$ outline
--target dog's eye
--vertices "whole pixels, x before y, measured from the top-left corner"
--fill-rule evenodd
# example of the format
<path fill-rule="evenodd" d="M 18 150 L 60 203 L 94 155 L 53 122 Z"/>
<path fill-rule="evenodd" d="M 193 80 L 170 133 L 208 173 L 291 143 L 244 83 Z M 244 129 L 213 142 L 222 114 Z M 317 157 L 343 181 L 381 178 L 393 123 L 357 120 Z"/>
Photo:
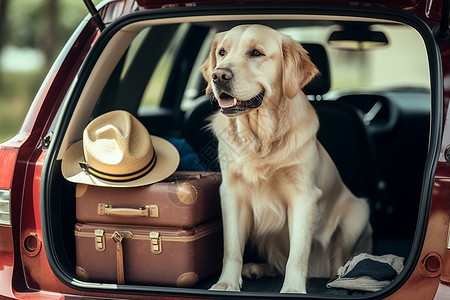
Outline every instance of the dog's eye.
<path fill-rule="evenodd" d="M 263 53 L 258 50 L 254 49 L 256 50 L 254 50 L 251 52 L 251 56 L 260 56 L 265 55 Z"/>
<path fill-rule="evenodd" d="M 220 50 L 219 50 L 218 54 L 221 56 L 225 56 L 226 52 L 223 48 Z"/>

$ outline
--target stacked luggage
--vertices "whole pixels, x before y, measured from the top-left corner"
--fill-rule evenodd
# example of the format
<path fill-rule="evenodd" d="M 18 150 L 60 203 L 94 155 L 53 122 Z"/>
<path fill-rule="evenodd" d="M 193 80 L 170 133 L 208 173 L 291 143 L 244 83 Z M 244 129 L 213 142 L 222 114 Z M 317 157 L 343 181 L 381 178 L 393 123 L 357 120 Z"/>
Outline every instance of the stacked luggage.
<path fill-rule="evenodd" d="M 126 188 L 102 187 L 77 183 L 76 192 L 76 216 L 78 222 L 75 227 L 77 275 L 87 281 L 126 284 L 146 284 L 185 287 L 192 287 L 199 281 L 220 270 L 222 255 L 222 225 L 220 219 L 219 187 L 221 180 L 220 173 L 177 173 L 164 181 L 145 186 Z"/>

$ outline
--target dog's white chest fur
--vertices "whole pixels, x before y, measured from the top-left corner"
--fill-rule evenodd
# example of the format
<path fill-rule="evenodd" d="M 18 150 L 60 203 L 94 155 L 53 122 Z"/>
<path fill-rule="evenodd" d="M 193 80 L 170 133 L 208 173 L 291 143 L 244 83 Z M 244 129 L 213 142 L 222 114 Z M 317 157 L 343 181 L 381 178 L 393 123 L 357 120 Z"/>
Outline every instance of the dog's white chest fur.
<path fill-rule="evenodd" d="M 251 207 L 253 214 L 253 224 L 251 233 L 253 237 L 264 236 L 272 234 L 279 234 L 280 231 L 287 230 L 287 220 L 286 215 L 287 207 L 287 203 L 283 196 L 282 192 L 278 190 L 279 187 L 276 183 L 277 180 L 264 180 L 262 182 L 255 184 L 244 179 L 237 183 L 236 182 L 237 188 L 243 189 L 249 197 L 245 199 L 242 199 L 244 205 L 248 205 Z"/>

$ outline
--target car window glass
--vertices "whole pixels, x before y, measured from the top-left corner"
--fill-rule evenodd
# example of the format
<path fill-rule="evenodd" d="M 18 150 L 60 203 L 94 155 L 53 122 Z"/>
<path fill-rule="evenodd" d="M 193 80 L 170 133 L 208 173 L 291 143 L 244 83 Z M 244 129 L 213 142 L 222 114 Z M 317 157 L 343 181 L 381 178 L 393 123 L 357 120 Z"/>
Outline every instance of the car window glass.
<path fill-rule="evenodd" d="M 308 42 L 319 43 L 325 46 L 329 56 L 331 76 L 331 91 L 347 88 L 359 88 L 363 89 L 380 88 L 407 88 L 411 87 L 429 89 L 430 85 L 429 78 L 429 68 L 425 46 L 421 37 L 414 29 L 408 26 L 397 24 L 377 24 L 369 26 L 367 30 L 371 32 L 383 32 L 387 39 L 387 44 L 378 46 L 360 43 L 353 46 L 354 41 L 345 41 L 348 43 L 334 46 L 330 43 L 331 34 L 336 31 L 343 31 L 346 27 L 359 25 L 345 25 L 297 27 L 284 28 L 279 31 L 289 35 L 299 42 Z"/>
<path fill-rule="evenodd" d="M 184 37 L 189 26 L 186 22 L 185 24 L 180 25 L 161 58 L 158 63 L 146 87 L 139 109 L 151 107 L 159 107 L 163 96 L 164 91 L 166 87 L 171 69 L 175 60 L 175 57 L 177 53 L 182 40 Z"/>

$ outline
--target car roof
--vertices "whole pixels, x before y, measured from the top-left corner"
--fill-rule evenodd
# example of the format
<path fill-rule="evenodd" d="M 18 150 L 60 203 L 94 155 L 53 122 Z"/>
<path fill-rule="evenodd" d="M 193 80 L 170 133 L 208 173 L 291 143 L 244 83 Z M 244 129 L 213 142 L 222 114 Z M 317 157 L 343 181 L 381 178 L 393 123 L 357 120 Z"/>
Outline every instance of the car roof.
<path fill-rule="evenodd" d="M 326 0 L 311 0 L 307 1 L 297 0 L 284 0 L 280 1 L 276 0 L 206 0 L 199 0 L 195 1 L 189 0 L 137 0 L 138 5 L 143 8 L 167 7 L 188 6 L 213 5 L 234 4 L 257 4 L 255 3 L 264 4 L 295 4 L 299 3 L 308 4 L 332 4 L 341 5 L 387 7 L 401 9 L 408 9 L 410 10 L 415 8 L 421 4 L 421 2 L 425 3 L 425 1 L 417 0 L 391 0 L 387 1 L 371 0 L 360 1 L 348 0 L 336 0 L 332 1 Z"/>

